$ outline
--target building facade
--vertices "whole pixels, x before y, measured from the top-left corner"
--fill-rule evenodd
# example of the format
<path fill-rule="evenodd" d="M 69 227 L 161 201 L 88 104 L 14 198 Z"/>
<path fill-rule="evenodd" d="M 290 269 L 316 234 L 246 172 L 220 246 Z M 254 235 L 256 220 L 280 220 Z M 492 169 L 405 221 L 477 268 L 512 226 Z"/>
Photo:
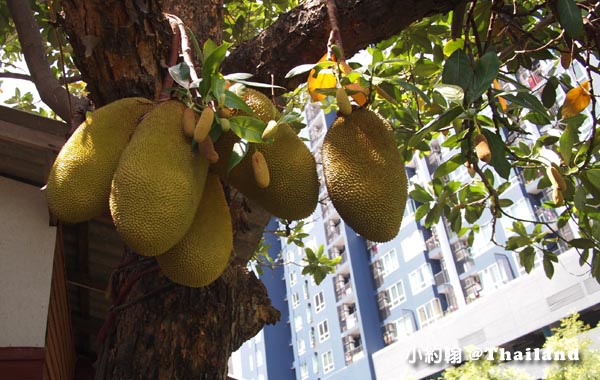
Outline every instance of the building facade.
<path fill-rule="evenodd" d="M 320 149 L 325 132 L 336 116 L 323 114 L 318 105 L 308 105 L 305 109 L 309 144 L 316 158 L 321 187 L 320 202 L 305 230 L 311 236 L 304 243 L 313 249 L 323 244 L 330 258 L 342 257 L 334 273 L 317 286 L 310 277 L 301 275 L 303 250 L 293 245 L 281 245 L 286 265 L 279 270 L 282 275 L 278 290 L 285 289 L 285 306 L 289 318 L 281 329 L 290 340 L 286 349 L 293 354 L 285 361 L 272 356 L 277 365 L 290 369 L 289 377 L 263 377 L 271 379 L 382 379 L 425 378 L 441 371 L 451 363 L 417 365 L 409 363 L 410 349 L 459 348 L 474 345 L 486 348 L 501 346 L 510 349 L 540 346 L 551 325 L 577 310 L 592 322 L 597 322 L 600 314 L 600 287 L 578 264 L 578 254 L 559 241 L 546 247 L 560 257 L 553 280 L 548 280 L 541 266 L 542 252 L 537 253 L 533 272 L 528 275 L 520 264 L 518 254 L 503 249 L 493 242 L 504 243 L 511 235 L 512 219 L 504 217 L 493 223 L 491 214 L 486 210 L 478 222 L 480 229 L 472 244 L 455 234 L 444 217 L 429 229 L 413 217 L 419 203 L 409 198 L 399 234 L 391 241 L 379 244 L 365 240 L 344 223 L 327 197 L 321 164 Z M 547 190 L 538 186 L 540 179 L 527 182 L 520 173 L 513 170 L 503 197 L 514 201 L 506 212 L 523 220 L 555 221 L 558 215 L 552 210 L 542 207 L 543 202 L 552 198 Z M 438 166 L 457 153 L 442 146 L 443 136 L 431 143 L 431 154 L 415 158 L 405 166 L 410 190 L 416 185 L 426 186 Z M 541 64 L 534 70 L 517 73 L 519 80 L 540 93 L 543 86 L 539 73 L 550 70 Z M 552 128 L 526 124 L 532 142 Z M 469 175 L 466 168 L 460 168 L 442 180 L 466 181 Z M 559 230 L 568 239 L 576 236 L 577 227 L 571 221 Z M 265 348 L 271 346 L 265 330 L 265 337 L 257 337 Z M 258 375 L 245 372 L 244 379 L 264 379 Z M 258 346 L 251 340 L 241 351 Z"/>

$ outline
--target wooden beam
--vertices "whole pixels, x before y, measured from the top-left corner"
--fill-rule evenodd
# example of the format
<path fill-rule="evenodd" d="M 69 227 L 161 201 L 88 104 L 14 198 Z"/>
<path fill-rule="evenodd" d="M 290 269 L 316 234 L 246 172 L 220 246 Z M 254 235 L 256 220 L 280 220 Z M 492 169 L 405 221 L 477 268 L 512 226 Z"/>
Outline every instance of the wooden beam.
<path fill-rule="evenodd" d="M 25 128 L 21 125 L 1 120 L 0 121 L 0 139 L 5 140 L 19 144 L 44 149 L 50 150 L 57 153 L 64 144 L 66 140 L 66 137 L 57 136 L 36 130 Z"/>

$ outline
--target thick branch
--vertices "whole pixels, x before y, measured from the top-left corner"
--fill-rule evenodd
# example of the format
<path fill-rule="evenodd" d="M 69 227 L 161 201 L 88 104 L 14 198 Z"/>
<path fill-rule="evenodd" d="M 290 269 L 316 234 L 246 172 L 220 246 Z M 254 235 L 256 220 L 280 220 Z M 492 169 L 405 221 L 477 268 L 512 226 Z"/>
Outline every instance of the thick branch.
<path fill-rule="evenodd" d="M 7 0 L 8 7 L 15 25 L 21 46 L 23 55 L 37 89 L 43 102 L 55 111 L 57 115 L 70 124 L 75 113 L 80 112 L 85 109 L 86 101 L 71 95 L 67 91 L 54 76 L 47 59 L 39 27 L 33 15 L 32 9 L 27 1 L 13 0 Z M 70 103 L 72 107 L 72 111 L 69 107 Z"/>
<path fill-rule="evenodd" d="M 316 62 L 326 51 L 330 28 L 327 15 L 326 0 L 309 0 L 287 13 L 281 15 L 277 22 L 256 37 L 240 45 L 225 61 L 226 72 L 249 72 L 255 74 L 255 79 L 267 83 L 271 83 L 271 73 L 275 79 L 275 83 L 292 89 L 306 78 L 293 78 L 286 80 L 285 75 L 289 70 L 297 65 Z M 339 27 L 344 43 L 345 55 L 349 57 L 370 44 L 386 39 L 398 33 L 415 21 L 430 15 L 451 11 L 461 0 L 374 0 L 370 1 L 350 0 L 337 2 Z"/>

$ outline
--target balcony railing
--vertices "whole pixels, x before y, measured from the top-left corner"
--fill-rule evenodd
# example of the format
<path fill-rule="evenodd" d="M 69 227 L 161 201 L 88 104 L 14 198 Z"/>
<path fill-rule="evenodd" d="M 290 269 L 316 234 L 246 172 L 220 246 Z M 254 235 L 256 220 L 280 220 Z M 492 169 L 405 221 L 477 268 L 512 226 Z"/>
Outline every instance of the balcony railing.
<path fill-rule="evenodd" d="M 345 352 L 345 360 L 346 364 L 352 363 L 352 362 L 361 358 L 364 356 L 362 345 L 360 345 L 356 347 L 349 350 Z"/>
<path fill-rule="evenodd" d="M 336 301 L 338 301 L 347 296 L 352 294 L 352 291 L 351 282 L 349 281 L 340 287 L 337 283 L 336 285 L 336 289 L 335 294 L 336 292 Z"/>
<path fill-rule="evenodd" d="M 355 312 L 351 314 L 350 314 L 345 317 L 340 318 L 340 327 L 342 332 L 344 332 L 352 329 L 358 325 L 358 320 L 357 313 Z"/>

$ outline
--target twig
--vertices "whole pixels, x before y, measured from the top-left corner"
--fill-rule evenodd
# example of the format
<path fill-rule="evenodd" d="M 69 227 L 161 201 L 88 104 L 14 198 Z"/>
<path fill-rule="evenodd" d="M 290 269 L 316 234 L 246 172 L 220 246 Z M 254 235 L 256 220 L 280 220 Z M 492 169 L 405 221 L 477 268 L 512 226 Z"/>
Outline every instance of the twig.
<path fill-rule="evenodd" d="M 172 14 L 165 13 L 165 15 L 169 20 L 171 24 L 172 28 L 174 27 L 178 28 L 181 42 L 180 46 L 184 61 L 190 69 L 190 76 L 193 82 L 199 79 L 194 66 L 193 60 L 191 55 L 192 51 L 184 24 L 182 20 L 178 17 Z"/>
<path fill-rule="evenodd" d="M 331 28 L 331 30 L 328 42 L 328 52 L 330 55 L 332 54 L 331 47 L 333 44 L 337 44 L 341 49 L 343 53 L 343 44 L 339 27 L 337 7 L 335 0 L 327 0 L 327 12 Z M 337 61 L 342 61 L 345 57 L 336 57 Z"/>
<path fill-rule="evenodd" d="M 173 66 L 176 64 L 179 57 L 179 52 L 181 45 L 181 34 L 180 30 L 172 19 L 170 19 L 170 23 L 173 33 L 171 45 L 171 49 L 168 64 L 169 67 Z M 174 81 L 172 77 L 167 73 L 163 79 L 161 91 L 157 95 L 157 100 L 160 101 L 168 100 L 170 97 L 170 91 L 166 91 L 173 86 Z M 167 15 L 164 16 L 168 17 Z"/>

